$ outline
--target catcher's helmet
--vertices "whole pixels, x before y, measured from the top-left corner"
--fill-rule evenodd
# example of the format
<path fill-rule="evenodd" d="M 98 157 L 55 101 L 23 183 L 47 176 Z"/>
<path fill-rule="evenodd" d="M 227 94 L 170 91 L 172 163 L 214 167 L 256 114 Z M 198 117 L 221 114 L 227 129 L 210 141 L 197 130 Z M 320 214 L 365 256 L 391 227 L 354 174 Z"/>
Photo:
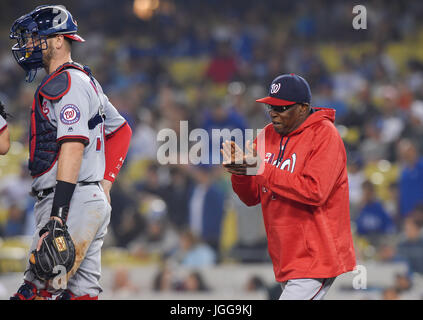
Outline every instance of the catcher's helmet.
<path fill-rule="evenodd" d="M 12 48 L 12 52 L 14 57 L 20 66 L 26 71 L 27 75 L 26 80 L 30 83 L 34 78 L 38 69 L 43 67 L 42 55 L 42 51 L 47 49 L 47 38 L 53 35 L 62 34 L 73 41 L 84 42 L 83 38 L 76 34 L 77 30 L 77 24 L 69 11 L 64 6 L 58 5 L 45 5 L 37 7 L 29 13 L 17 19 L 13 24 L 10 31 L 10 39 L 16 39 L 17 43 Z"/>

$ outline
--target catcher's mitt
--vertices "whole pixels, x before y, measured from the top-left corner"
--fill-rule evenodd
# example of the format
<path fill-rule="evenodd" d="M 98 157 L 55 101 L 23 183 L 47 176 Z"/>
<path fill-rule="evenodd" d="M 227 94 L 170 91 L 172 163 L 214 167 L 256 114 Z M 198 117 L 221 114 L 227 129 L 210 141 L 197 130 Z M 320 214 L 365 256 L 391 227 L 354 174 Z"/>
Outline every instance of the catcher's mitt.
<path fill-rule="evenodd" d="M 30 265 L 30 270 L 41 280 L 46 281 L 54 278 L 60 272 L 54 267 L 62 265 L 68 273 L 73 267 L 75 260 L 75 248 L 71 237 L 67 230 L 66 224 L 62 224 L 53 218 L 42 228 L 39 234 L 41 237 L 44 233 L 48 232 L 47 236 L 43 239 L 39 251 L 35 250 L 32 251 L 29 259 Z"/>
<path fill-rule="evenodd" d="M 7 114 L 9 113 L 6 113 L 5 107 L 3 103 L 0 100 L 0 114 L 6 121 L 9 115 Z"/>

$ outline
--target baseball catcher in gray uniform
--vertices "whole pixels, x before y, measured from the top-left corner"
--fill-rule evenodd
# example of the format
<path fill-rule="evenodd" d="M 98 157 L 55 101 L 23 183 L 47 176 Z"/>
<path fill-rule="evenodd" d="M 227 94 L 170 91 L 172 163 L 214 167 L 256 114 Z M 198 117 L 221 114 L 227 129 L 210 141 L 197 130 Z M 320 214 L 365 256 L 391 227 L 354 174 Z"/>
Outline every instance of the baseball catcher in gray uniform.
<path fill-rule="evenodd" d="M 16 20 L 11 29 L 10 37 L 18 42 L 11 49 L 17 62 L 26 72 L 26 81 L 32 82 L 39 68 L 44 68 L 47 74 L 36 90 L 31 111 L 29 139 L 29 169 L 33 179 L 31 194 L 37 199 L 34 209 L 36 225 L 36 233 L 30 250 L 28 268 L 25 273 L 23 283 L 11 299 L 30 300 L 36 299 L 89 300 L 97 299 L 102 290 L 99 284 L 101 272 L 101 249 L 110 219 L 111 210 L 109 190 L 126 156 L 132 132 L 128 124 L 109 101 L 88 67 L 73 62 L 71 58 L 72 42 L 85 42 L 77 33 L 77 24 L 71 14 L 62 6 L 47 5 L 39 7 Z"/>

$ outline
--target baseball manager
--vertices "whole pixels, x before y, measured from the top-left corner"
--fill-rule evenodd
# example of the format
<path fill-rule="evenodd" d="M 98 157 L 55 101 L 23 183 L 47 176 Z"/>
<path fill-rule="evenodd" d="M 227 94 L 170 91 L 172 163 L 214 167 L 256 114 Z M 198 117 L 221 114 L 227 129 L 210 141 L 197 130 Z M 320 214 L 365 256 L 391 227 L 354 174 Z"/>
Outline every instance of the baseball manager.
<path fill-rule="evenodd" d="M 232 174 L 231 178 L 233 190 L 246 205 L 251 206 L 261 204 L 268 241 L 268 249 L 273 265 L 275 277 L 282 287 L 281 300 L 318 300 L 323 299 L 337 276 L 353 270 L 356 262 L 350 225 L 348 183 L 345 146 L 334 124 L 336 110 L 311 107 L 311 90 L 305 79 L 295 74 L 285 74 L 273 79 L 268 96 L 256 101 L 267 105 L 271 122 L 260 133 L 255 145 L 249 149 L 258 151 L 260 162 L 255 164 L 261 169 L 254 175 L 247 175 L 252 156 L 251 152 L 243 153 L 242 149 L 233 142 L 224 142 L 222 150 L 226 170 Z M 241 163 L 234 156 L 239 153 L 243 156 Z M 260 141 L 264 141 L 264 148 L 260 148 Z"/>

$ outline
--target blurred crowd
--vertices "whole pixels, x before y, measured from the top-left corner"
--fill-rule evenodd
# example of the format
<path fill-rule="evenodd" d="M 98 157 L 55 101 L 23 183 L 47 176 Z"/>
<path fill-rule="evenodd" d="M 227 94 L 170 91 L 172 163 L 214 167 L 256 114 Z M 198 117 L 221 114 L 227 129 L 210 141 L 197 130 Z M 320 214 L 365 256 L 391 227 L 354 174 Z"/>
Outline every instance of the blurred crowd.
<path fill-rule="evenodd" d="M 296 73 L 307 79 L 311 86 L 313 106 L 335 108 L 337 113 L 336 125 L 347 148 L 350 191 L 351 219 L 358 259 L 386 262 L 405 261 L 409 267 L 408 278 L 414 273 L 423 274 L 423 30 L 420 18 L 423 14 L 423 1 L 366 1 L 368 30 L 355 30 L 352 26 L 352 4 L 348 1 L 228 1 L 162 0 L 150 19 L 142 20 L 133 13 L 133 1 L 73 1 L 66 1 L 66 6 L 79 22 L 79 34 L 86 39 L 86 43 L 74 45 L 73 60 L 90 66 L 108 96 L 132 127 L 133 136 L 127 160 L 112 190 L 112 216 L 105 248 L 118 247 L 127 250 L 128 254 L 143 261 L 168 261 L 191 267 L 210 266 L 228 261 L 244 263 L 269 261 L 260 207 L 247 208 L 232 192 L 229 177 L 219 165 L 161 165 L 157 160 L 157 151 L 161 147 L 156 134 L 168 127 L 181 136 L 180 121 L 188 121 L 189 130 L 203 127 L 210 135 L 213 129 L 262 129 L 269 121 L 266 110 L 254 100 L 264 96 L 273 78 L 282 73 Z M 44 73 L 40 72 L 32 84 L 24 83 L 24 74 L 11 56 L 8 32 L 13 20 L 34 6 L 34 1 L 23 1 L 18 8 L 6 0 L 1 3 L 0 97 L 13 117 L 9 122 L 13 141 L 11 151 L 0 160 L 0 237 L 6 238 L 33 233 L 32 207 L 35 201 L 28 195 L 31 181 L 26 168 L 29 114 L 34 89 Z M 195 283 L 202 288 L 201 280 L 194 275 L 178 288 Z M 164 273 L 155 283 L 155 287 L 166 286 Z"/>

